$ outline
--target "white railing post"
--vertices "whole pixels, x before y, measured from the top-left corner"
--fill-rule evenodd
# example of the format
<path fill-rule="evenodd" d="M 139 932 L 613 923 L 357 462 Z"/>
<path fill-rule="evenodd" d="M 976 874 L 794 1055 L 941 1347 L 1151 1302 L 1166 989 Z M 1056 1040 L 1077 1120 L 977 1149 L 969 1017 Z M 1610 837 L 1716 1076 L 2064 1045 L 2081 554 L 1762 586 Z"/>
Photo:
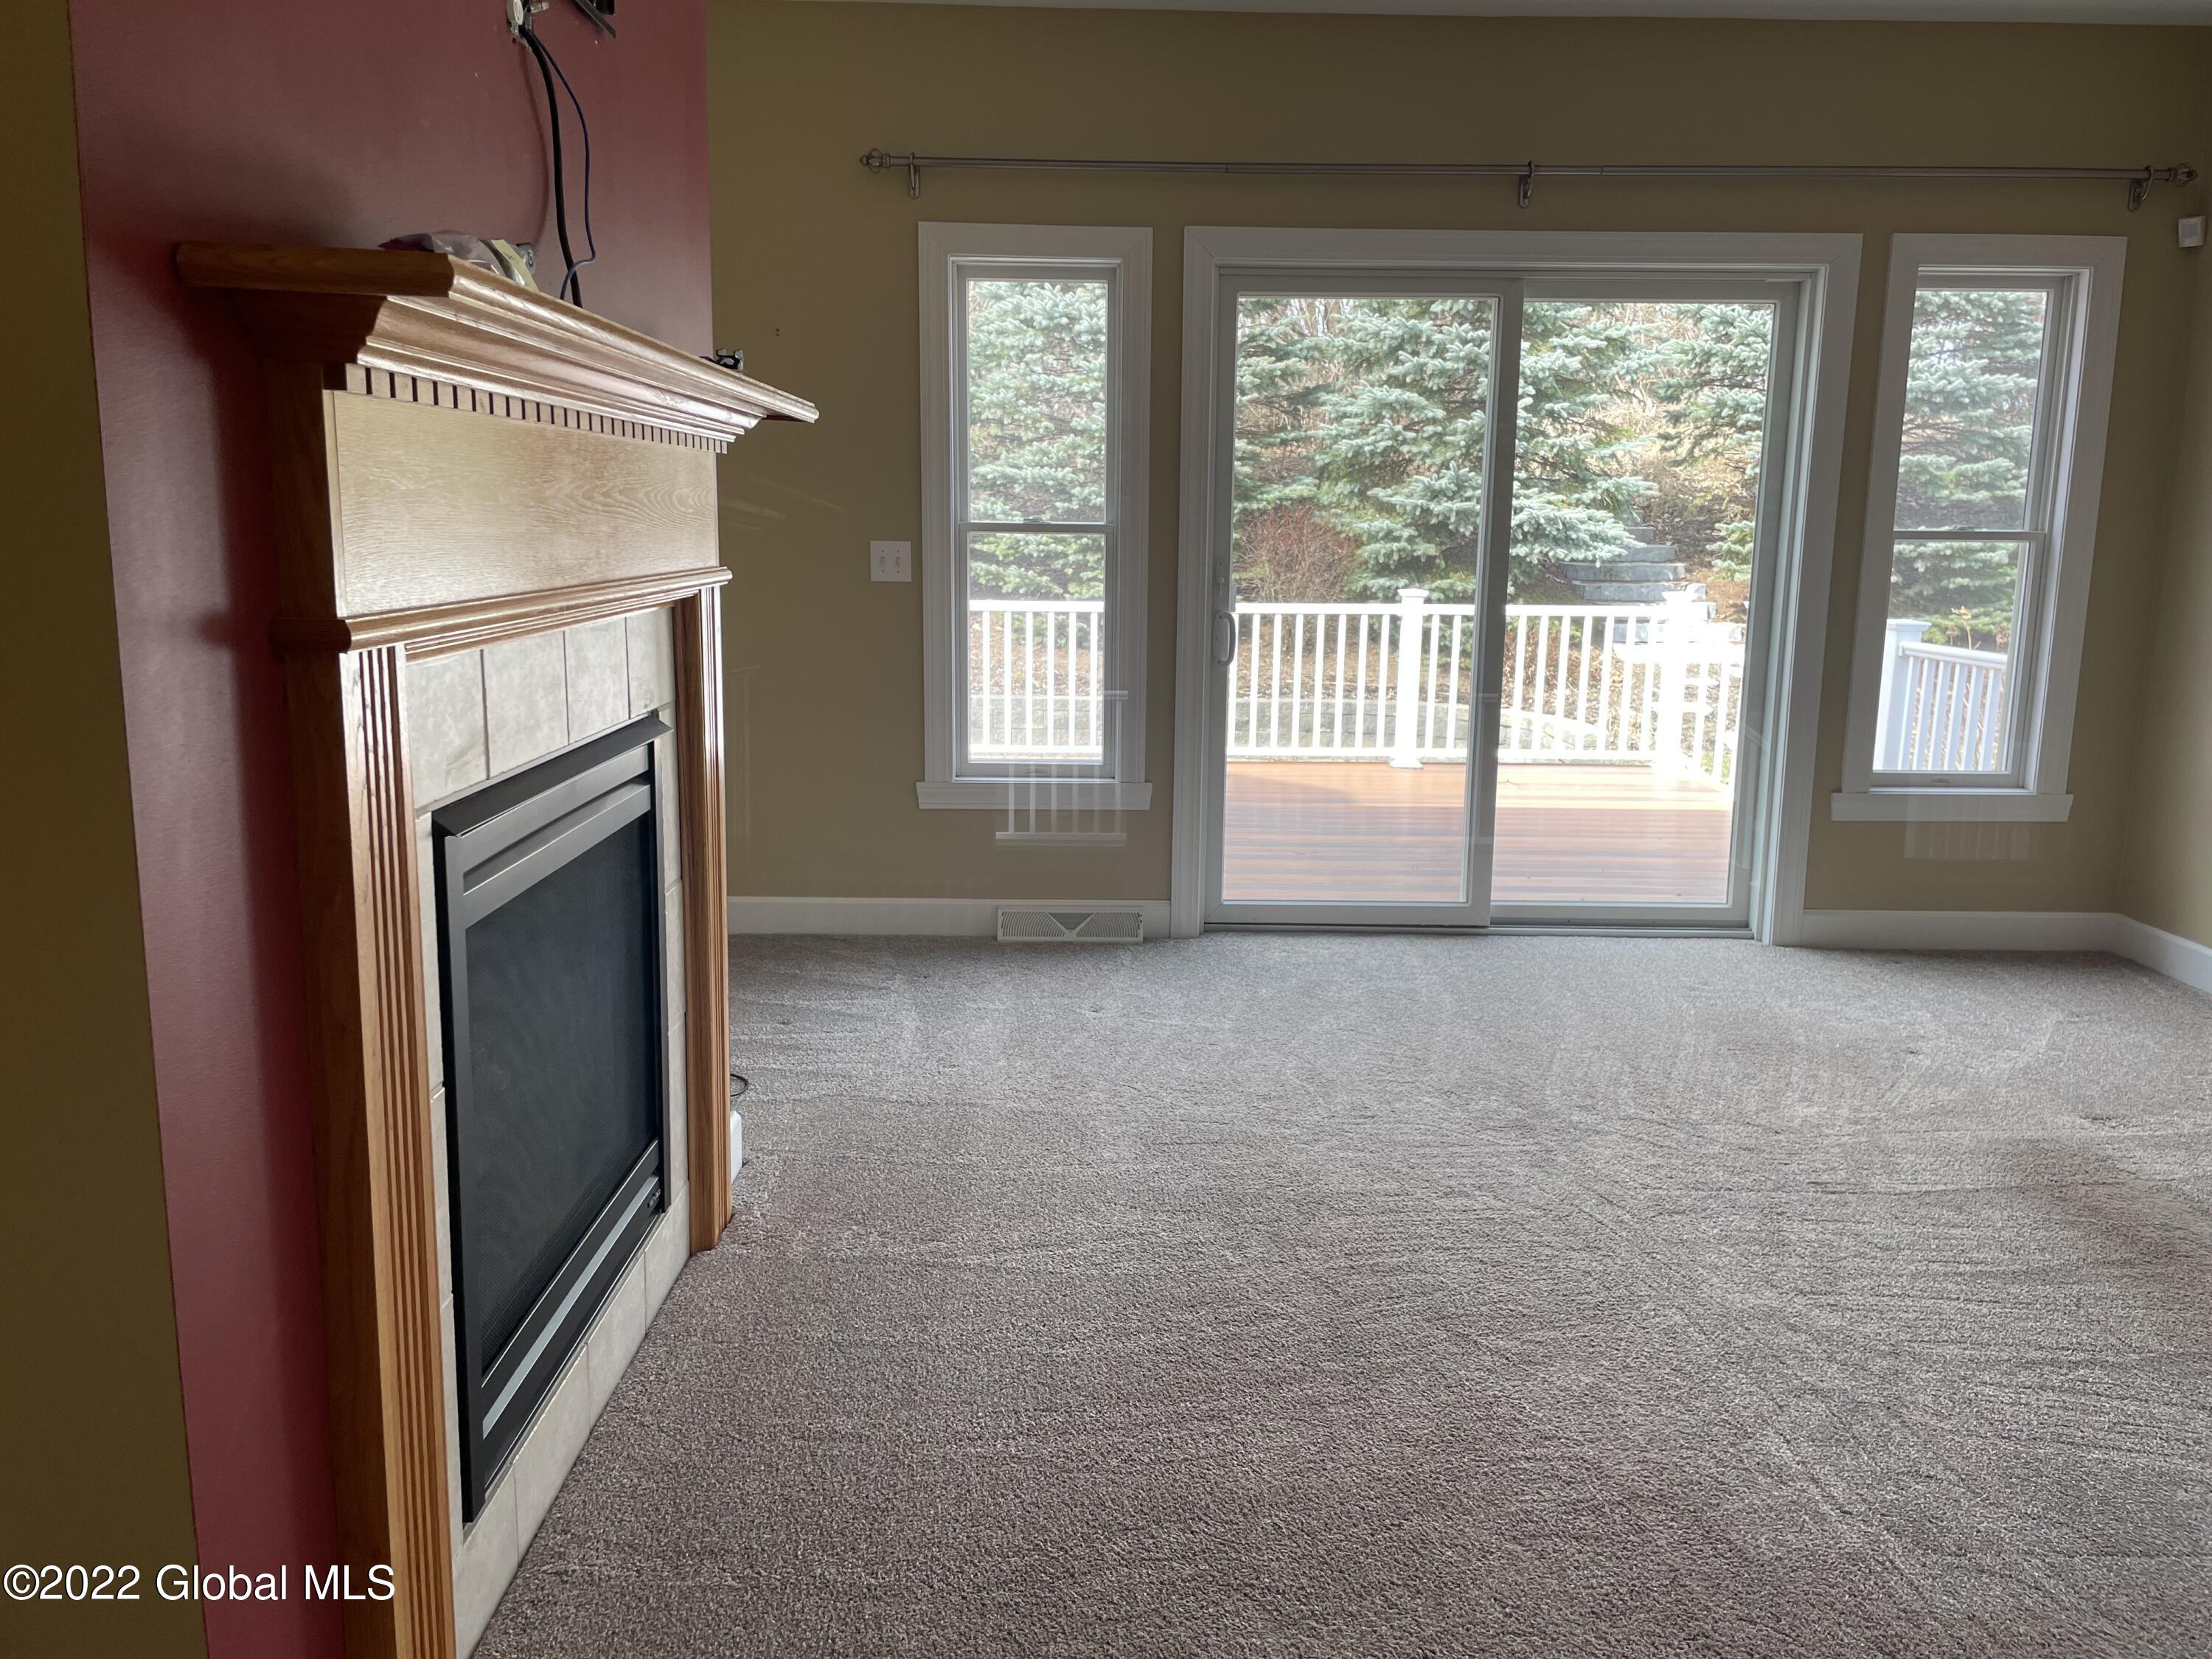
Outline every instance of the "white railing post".
<path fill-rule="evenodd" d="M 1892 771 L 1905 769 L 1906 759 L 1905 751 L 1911 702 L 1903 682 L 1906 647 L 1920 643 L 1929 623 L 1923 620 L 1892 618 L 1887 622 L 1879 689 L 1876 725 L 1875 770 Z"/>
<path fill-rule="evenodd" d="M 1430 591 L 1419 587 L 1403 587 L 1397 595 L 1399 641 L 1395 693 L 1395 723 L 1389 764 L 1395 768 L 1416 769 L 1421 765 L 1418 726 L 1420 667 L 1424 652 L 1424 610 Z"/>
<path fill-rule="evenodd" d="M 1660 720 L 1652 760 L 1654 772 L 1665 773 L 1696 769 L 1696 757 L 1688 752 L 1695 737 L 1685 738 L 1684 722 L 1690 685 L 1688 668 L 1692 651 L 1692 637 L 1705 622 L 1702 602 L 1679 590 L 1664 594 L 1657 625 L 1661 637 L 1654 651 L 1654 684 L 1650 691 Z M 1693 735 L 1698 726 L 1692 720 L 1690 730 Z"/>

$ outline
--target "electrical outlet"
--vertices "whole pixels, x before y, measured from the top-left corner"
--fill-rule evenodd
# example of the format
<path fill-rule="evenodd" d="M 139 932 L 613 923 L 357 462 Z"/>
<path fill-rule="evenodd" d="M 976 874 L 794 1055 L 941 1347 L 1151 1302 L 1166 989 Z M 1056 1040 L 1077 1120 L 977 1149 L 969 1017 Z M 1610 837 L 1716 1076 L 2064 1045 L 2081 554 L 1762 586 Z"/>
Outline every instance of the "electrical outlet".
<path fill-rule="evenodd" d="M 871 541 L 871 579 L 875 581 L 908 582 L 911 580 L 911 543 L 904 541 Z"/>

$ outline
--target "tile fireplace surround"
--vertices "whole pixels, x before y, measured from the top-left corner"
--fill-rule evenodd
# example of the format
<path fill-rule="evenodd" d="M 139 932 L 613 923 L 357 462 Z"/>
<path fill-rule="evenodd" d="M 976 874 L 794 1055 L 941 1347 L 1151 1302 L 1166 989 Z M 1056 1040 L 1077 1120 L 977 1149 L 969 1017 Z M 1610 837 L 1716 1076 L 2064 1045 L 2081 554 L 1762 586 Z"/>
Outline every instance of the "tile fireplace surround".
<path fill-rule="evenodd" d="M 447 1463 L 457 1647 L 463 1656 L 471 1652 L 599 1413 L 690 1253 L 688 1155 L 685 1133 L 684 912 L 678 785 L 673 762 L 679 742 L 670 612 L 655 609 L 411 664 L 407 671 L 408 744 L 425 954 L 425 1060 L 430 1082 L 444 1374 Z M 446 1120 L 430 813 L 437 806 L 641 715 L 658 714 L 672 730 L 653 745 L 660 795 L 671 1083 L 666 1139 L 667 1209 L 568 1364 L 472 1523 L 463 1522 L 450 1235 L 447 1210 Z"/>
<path fill-rule="evenodd" d="M 185 283 L 224 293 L 264 362 L 280 537 L 276 641 L 286 664 L 307 988 L 332 1455 L 341 1559 L 358 1578 L 388 1564 L 396 1595 L 343 1607 L 349 1659 L 455 1659 L 471 1649 L 683 1261 L 714 1245 L 729 1216 L 728 1122 L 720 590 L 714 457 L 762 419 L 813 420 L 806 402 L 444 256 L 413 252 L 186 244 L 176 255 Z M 671 1074 L 665 1212 L 622 1276 L 471 1525 L 460 1523 L 452 1272 L 445 1214 L 444 1100 L 428 810 L 647 713 L 668 724 L 653 754 L 661 796 Z"/>

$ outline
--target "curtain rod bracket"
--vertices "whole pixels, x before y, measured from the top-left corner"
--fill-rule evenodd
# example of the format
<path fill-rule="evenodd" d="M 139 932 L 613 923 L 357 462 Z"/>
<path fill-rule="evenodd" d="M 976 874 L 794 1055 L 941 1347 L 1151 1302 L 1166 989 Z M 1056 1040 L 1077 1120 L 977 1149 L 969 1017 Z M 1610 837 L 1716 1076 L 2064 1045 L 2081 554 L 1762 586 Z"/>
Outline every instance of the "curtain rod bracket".
<path fill-rule="evenodd" d="M 897 156 L 876 147 L 863 154 L 860 161 L 872 173 L 881 173 L 903 163 L 908 177 L 908 193 L 910 199 L 918 199 L 921 191 L 921 162 L 918 155 L 911 153 Z"/>
<path fill-rule="evenodd" d="M 2156 176 L 2156 169 L 2147 167 L 2141 176 L 2129 181 L 2126 204 L 2127 210 L 2131 213 L 2138 211 L 2143 205 Z"/>
<path fill-rule="evenodd" d="M 1534 183 L 1538 169 L 1536 161 L 1530 160 L 1520 174 L 1516 185 L 1516 206 L 1524 210 L 1530 206 Z"/>

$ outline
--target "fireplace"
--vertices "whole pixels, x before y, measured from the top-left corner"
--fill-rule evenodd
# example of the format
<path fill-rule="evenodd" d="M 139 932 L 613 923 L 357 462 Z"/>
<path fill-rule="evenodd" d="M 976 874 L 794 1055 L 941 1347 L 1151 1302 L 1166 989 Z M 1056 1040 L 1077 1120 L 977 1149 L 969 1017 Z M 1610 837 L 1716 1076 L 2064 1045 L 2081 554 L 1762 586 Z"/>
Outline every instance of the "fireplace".
<path fill-rule="evenodd" d="M 659 792 L 651 744 L 671 728 L 648 715 L 461 798 L 431 814 L 447 1097 L 447 1190 L 464 1518 L 470 1520 L 665 1206 L 668 1023 Z"/>
<path fill-rule="evenodd" d="M 415 252 L 190 244 L 176 251 L 183 282 L 226 296 L 264 362 L 279 553 L 274 638 L 285 659 L 313 1085 L 307 1108 L 317 1159 L 337 1564 L 392 1571 L 394 1595 L 341 1607 L 349 1659 L 453 1659 L 471 1648 L 688 1254 L 712 1249 L 728 1220 L 726 884 L 716 457 L 762 420 L 813 421 L 811 403 L 448 257 Z M 565 1201 L 513 1189 L 516 1163 L 485 1156 L 500 1105 L 544 1098 L 490 1073 L 499 1046 L 543 1079 L 577 1034 L 545 1010 L 588 1008 L 630 1035 L 601 1053 L 611 1087 L 564 1095 L 607 1105 L 592 1139 L 571 1140 Z M 550 904 L 564 876 L 591 884 L 613 894 L 598 924 L 639 967 L 620 992 L 540 974 L 537 939 L 501 940 L 470 911 L 514 909 L 512 932 L 562 933 L 516 893 Z M 522 772 L 521 768 L 583 766 L 622 763 L 515 839 L 450 844 L 584 775 Z M 618 850 L 585 867 L 564 854 L 622 838 L 641 865 L 659 839 L 623 813 L 661 819 L 668 878 L 656 911 L 614 902 L 643 885 Z M 503 957 L 549 1042 L 487 1024 L 481 998 Z M 476 1198 L 513 1205 L 494 1243 L 470 1217 Z M 462 1155 L 509 1188 L 481 1192 L 445 1175 Z M 649 714 L 668 725 L 650 775 L 636 757 Z M 668 1057 L 646 1060 L 629 1036 L 665 1021 Z M 548 1354 L 574 1349 L 547 1397 Z M 463 1061 L 446 1010 L 467 1026 Z M 651 979 L 665 933 L 668 981 Z"/>

